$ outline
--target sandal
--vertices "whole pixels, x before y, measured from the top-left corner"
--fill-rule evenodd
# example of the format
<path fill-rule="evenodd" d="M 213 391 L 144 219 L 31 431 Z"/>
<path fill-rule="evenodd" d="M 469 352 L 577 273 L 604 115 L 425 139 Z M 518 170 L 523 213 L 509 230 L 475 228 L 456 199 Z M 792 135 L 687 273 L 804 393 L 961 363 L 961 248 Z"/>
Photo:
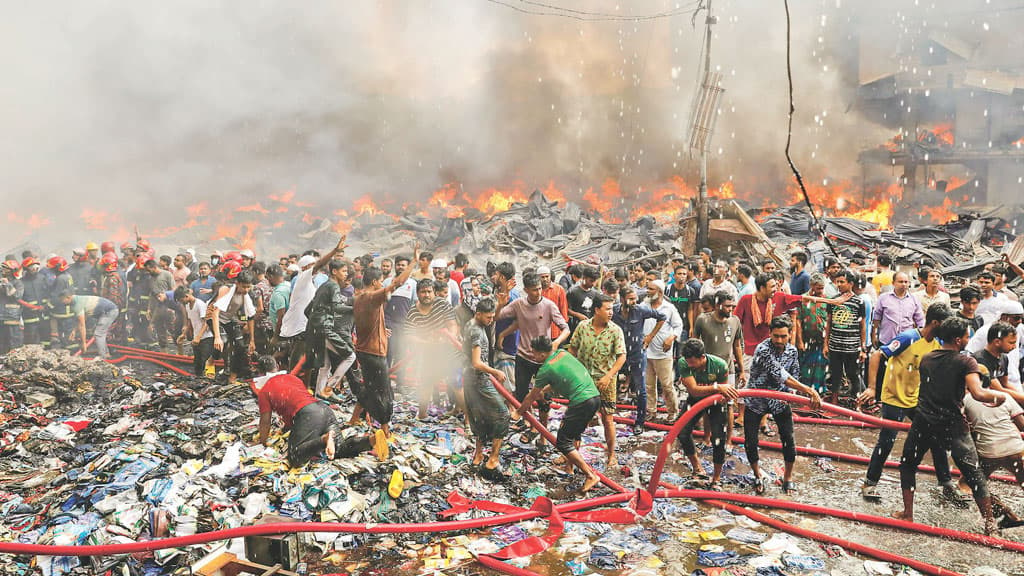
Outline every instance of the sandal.
<path fill-rule="evenodd" d="M 774 436 L 775 432 L 771 424 L 767 422 L 762 426 L 762 433 L 767 437 Z"/>
<path fill-rule="evenodd" d="M 791 481 L 783 481 L 781 485 L 781 489 L 783 493 L 788 495 L 795 492 L 795 484 Z"/>
<path fill-rule="evenodd" d="M 524 444 L 528 444 L 533 442 L 539 434 L 537 431 L 531 429 L 522 433 L 519 437 L 519 441 Z"/>
<path fill-rule="evenodd" d="M 494 482 L 504 482 L 509 478 L 498 468 L 487 468 L 486 465 L 481 465 L 478 470 L 480 476 L 489 481 Z"/>
<path fill-rule="evenodd" d="M 882 498 L 881 494 L 878 490 L 877 485 L 873 485 L 863 484 L 861 490 L 862 497 L 867 500 L 874 501 L 880 501 Z"/>
<path fill-rule="evenodd" d="M 754 486 L 755 494 L 759 495 L 763 495 L 766 491 L 766 487 L 765 480 L 761 477 L 756 477 L 754 482 Z"/>

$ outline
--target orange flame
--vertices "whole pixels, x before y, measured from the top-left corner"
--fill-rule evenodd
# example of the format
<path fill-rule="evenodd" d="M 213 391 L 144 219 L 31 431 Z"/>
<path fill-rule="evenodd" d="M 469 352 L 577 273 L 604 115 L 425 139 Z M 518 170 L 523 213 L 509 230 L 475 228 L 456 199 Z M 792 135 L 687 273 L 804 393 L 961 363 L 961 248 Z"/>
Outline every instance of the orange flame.
<path fill-rule="evenodd" d="M 249 221 L 237 224 L 225 221 L 220 223 L 215 226 L 215 232 L 210 240 L 228 240 L 234 248 L 239 249 L 254 248 L 256 231 L 259 227 L 259 223 L 255 221 Z"/>
<path fill-rule="evenodd" d="M 918 133 L 918 142 L 922 142 L 927 139 L 929 134 L 934 135 L 937 141 L 941 146 L 948 147 L 954 146 L 955 140 L 953 132 L 953 123 L 942 123 L 934 126 L 930 129 L 920 129 Z"/>
<path fill-rule="evenodd" d="M 271 212 L 265 208 L 259 202 L 255 204 L 237 207 L 235 210 L 237 212 L 256 212 L 265 215 Z"/>
<path fill-rule="evenodd" d="M 21 224 L 31 231 L 37 230 L 50 225 L 51 221 L 44 216 L 37 214 L 32 214 L 27 217 L 18 214 L 14 212 L 9 212 L 7 215 L 7 219 L 9 223 Z"/>
<path fill-rule="evenodd" d="M 605 180 L 602 185 L 600 193 L 595 193 L 592 188 L 588 189 L 583 195 L 583 201 L 586 202 L 589 208 L 603 217 L 608 218 L 613 207 L 613 200 L 622 200 L 622 195 L 621 190 L 618 182 L 610 178 Z"/>
<path fill-rule="evenodd" d="M 353 210 L 356 216 L 369 215 L 377 215 L 385 213 L 374 201 L 368 194 L 359 198 L 353 202 Z"/>
<path fill-rule="evenodd" d="M 428 205 L 439 207 L 449 218 L 464 217 L 464 209 L 460 204 L 464 203 L 465 198 L 460 195 L 455 183 L 448 183 L 433 193 L 428 201 Z"/>
<path fill-rule="evenodd" d="M 80 217 L 84 222 L 87 230 L 98 230 L 102 231 L 107 229 L 108 222 L 111 218 L 110 214 L 104 211 L 92 210 L 87 208 L 82 211 Z"/>
<path fill-rule="evenodd" d="M 942 224 L 949 222 L 957 218 L 957 215 L 950 209 L 956 205 L 949 197 L 945 197 L 941 206 L 924 206 L 918 215 L 927 216 L 931 219 L 933 223 Z"/>

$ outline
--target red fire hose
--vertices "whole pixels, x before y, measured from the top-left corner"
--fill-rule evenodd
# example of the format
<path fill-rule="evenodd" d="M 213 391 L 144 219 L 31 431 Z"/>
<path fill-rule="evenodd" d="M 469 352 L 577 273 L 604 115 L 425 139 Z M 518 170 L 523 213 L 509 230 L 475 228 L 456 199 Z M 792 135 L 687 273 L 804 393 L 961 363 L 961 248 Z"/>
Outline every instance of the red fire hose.
<path fill-rule="evenodd" d="M 335 523 L 319 522 L 283 522 L 246 526 L 201 533 L 192 535 L 118 544 L 100 545 L 45 545 L 10 542 L 0 542 L 0 553 L 26 555 L 79 556 L 101 556 L 134 553 L 201 544 L 240 537 L 312 532 L 375 534 L 404 533 L 426 533 L 473 530 L 533 519 L 543 516 L 542 512 L 534 510 L 481 518 L 453 521 L 412 524 Z M 560 513 L 575 511 L 629 501 L 635 494 L 624 492 L 591 499 L 561 504 L 554 507 Z"/>
<path fill-rule="evenodd" d="M 184 376 L 190 377 L 194 376 L 191 373 L 158 359 L 144 356 L 128 355 L 124 355 L 116 359 L 107 359 L 106 362 L 113 364 L 118 364 L 128 360 L 133 360 L 146 361 L 163 367 L 174 372 Z"/>
<path fill-rule="evenodd" d="M 96 338 L 91 338 L 86 342 L 85 347 L 77 351 L 72 355 L 76 356 L 81 356 L 93 343 L 95 339 Z"/>
<path fill-rule="evenodd" d="M 555 436 L 543 426 L 540 423 L 528 410 L 521 415 L 529 422 L 532 427 L 546 438 L 553 446 L 556 441 Z M 491 375 L 491 382 L 494 388 L 513 406 L 517 409 L 521 406 L 514 396 Z M 601 473 L 592 469 L 595 474 L 601 479 L 601 482 L 610 488 L 618 492 L 627 492 L 624 487 Z"/>
<path fill-rule="evenodd" d="M 937 536 L 948 539 L 1018 552 L 1024 552 L 1024 543 L 1017 542 L 986 535 L 921 524 L 887 517 L 835 509 L 797 502 L 752 495 L 704 490 L 685 490 L 677 489 L 658 492 L 658 497 L 677 497 L 722 500 L 748 505 L 763 506 L 812 514 L 829 516 L 924 534 Z"/>
<path fill-rule="evenodd" d="M 111 344 L 110 348 L 138 355 L 144 355 L 167 360 L 185 362 L 191 363 L 194 360 L 192 356 L 174 354 L 153 350 L 135 348 L 121 345 Z"/>
<path fill-rule="evenodd" d="M 797 445 L 795 448 L 797 453 L 802 456 L 830 458 L 834 460 L 866 465 L 870 463 L 870 458 L 862 456 Z M 758 441 L 759 447 L 781 452 L 782 447 L 781 443 L 762 439 Z M 1003 474 L 992 474 L 988 479 L 1011 483 L 1016 483 L 1016 478 L 1012 476 Z M 648 422 L 644 425 L 651 429 L 663 431 L 670 431 L 672 427 L 668 425 Z M 635 420 L 625 417 L 616 417 L 614 422 L 631 425 L 635 424 Z M 917 467 L 920 472 L 935 473 L 934 466 L 922 464 Z M 887 468 L 898 469 L 899 462 L 888 460 L 882 465 Z M 744 437 L 732 435 L 729 439 L 734 443 L 740 444 L 744 442 Z M 695 430 L 692 434 L 702 437 L 706 436 L 705 432 Z M 961 475 L 958 469 L 952 468 L 951 473 L 957 476 Z"/>

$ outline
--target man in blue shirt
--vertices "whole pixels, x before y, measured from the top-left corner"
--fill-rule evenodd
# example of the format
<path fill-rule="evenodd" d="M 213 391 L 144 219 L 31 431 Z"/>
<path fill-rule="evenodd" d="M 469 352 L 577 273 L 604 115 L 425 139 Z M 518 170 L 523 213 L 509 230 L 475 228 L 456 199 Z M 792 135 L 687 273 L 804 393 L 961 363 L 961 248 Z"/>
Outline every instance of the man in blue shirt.
<path fill-rule="evenodd" d="M 794 295 L 802 295 L 810 290 L 810 277 L 805 268 L 808 261 L 808 257 L 806 253 L 802 251 L 792 252 L 790 259 L 790 270 L 791 274 L 790 285 L 790 292 Z"/>
<path fill-rule="evenodd" d="M 511 262 L 502 262 L 496 266 L 491 278 L 494 287 L 498 302 L 510 303 L 521 297 L 521 292 L 514 287 L 515 267 Z M 507 382 L 515 382 L 515 358 L 517 353 L 518 337 L 518 331 L 514 331 L 496 344 L 494 354 L 494 367 L 505 373 Z M 495 321 L 494 333 L 498 335 L 514 323 L 514 318 Z M 498 315 L 501 311 L 500 306 L 497 310 Z M 507 298 L 503 295 L 507 294 Z"/>
<path fill-rule="evenodd" d="M 615 309 L 612 319 L 623 331 L 626 347 L 626 361 L 620 372 L 626 376 L 629 386 L 636 395 L 636 417 L 633 429 L 635 435 L 641 434 L 646 420 L 647 393 L 645 380 L 646 366 L 646 350 L 654 336 L 660 331 L 667 318 L 662 312 L 654 310 L 645 304 L 637 305 L 637 293 L 631 286 L 624 286 L 619 291 L 620 303 Z M 647 319 L 655 319 L 656 323 L 651 331 L 645 335 L 644 324 Z"/>
<path fill-rule="evenodd" d="M 204 262 L 199 264 L 198 272 L 199 277 L 190 284 L 190 288 L 194 296 L 205 303 L 209 303 L 213 296 L 212 288 L 216 280 L 210 275 L 211 267 L 209 263 Z"/>

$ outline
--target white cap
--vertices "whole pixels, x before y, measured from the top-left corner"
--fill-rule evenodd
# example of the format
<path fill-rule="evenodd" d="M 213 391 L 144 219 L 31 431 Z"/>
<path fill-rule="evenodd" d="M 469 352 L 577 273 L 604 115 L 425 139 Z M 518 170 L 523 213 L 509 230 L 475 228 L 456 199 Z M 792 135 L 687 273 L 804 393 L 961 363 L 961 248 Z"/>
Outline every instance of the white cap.
<path fill-rule="evenodd" d="M 1005 300 L 1000 308 L 1001 314 L 1010 316 L 1015 315 L 1024 315 L 1024 306 L 1018 301 L 1006 299 Z"/>
<path fill-rule="evenodd" d="M 448 267 L 448 263 L 445 259 L 439 258 L 435 258 L 430 264 L 430 269 L 440 268 L 445 269 Z"/>
<path fill-rule="evenodd" d="M 661 292 L 665 292 L 665 285 L 663 281 L 658 279 L 648 282 L 648 286 L 656 288 Z"/>
<path fill-rule="evenodd" d="M 550 275 L 551 271 L 549 267 L 547 266 L 541 266 L 537 268 L 536 273 L 539 275 L 547 274 Z"/>
<path fill-rule="evenodd" d="M 310 255 L 303 255 L 298 261 L 298 266 L 303 269 L 315 263 L 317 260 L 314 256 Z"/>
<path fill-rule="evenodd" d="M 295 272 L 296 273 L 301 272 L 301 269 L 298 264 L 294 263 L 288 265 L 287 270 L 291 272 Z"/>
<path fill-rule="evenodd" d="M 255 256 L 253 251 L 248 249 L 243 249 L 245 250 L 240 251 L 240 255 L 243 257 L 250 259 L 254 259 L 254 255 Z"/>

